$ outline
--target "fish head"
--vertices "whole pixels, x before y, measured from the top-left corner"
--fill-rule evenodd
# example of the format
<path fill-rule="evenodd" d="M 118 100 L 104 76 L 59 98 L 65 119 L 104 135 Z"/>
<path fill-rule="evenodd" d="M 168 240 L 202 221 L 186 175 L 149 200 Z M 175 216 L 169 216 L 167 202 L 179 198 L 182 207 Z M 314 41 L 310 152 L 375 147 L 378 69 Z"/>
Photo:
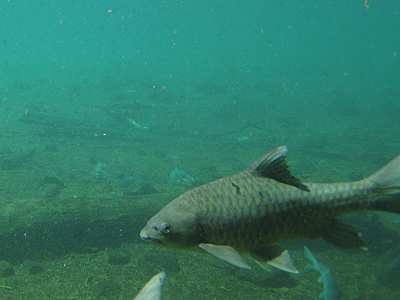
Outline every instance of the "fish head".
<path fill-rule="evenodd" d="M 141 239 L 147 241 L 178 246 L 188 246 L 195 245 L 199 237 L 196 214 L 189 208 L 182 207 L 173 202 L 171 203 L 158 212 L 158 213 L 151 218 L 140 232 Z"/>

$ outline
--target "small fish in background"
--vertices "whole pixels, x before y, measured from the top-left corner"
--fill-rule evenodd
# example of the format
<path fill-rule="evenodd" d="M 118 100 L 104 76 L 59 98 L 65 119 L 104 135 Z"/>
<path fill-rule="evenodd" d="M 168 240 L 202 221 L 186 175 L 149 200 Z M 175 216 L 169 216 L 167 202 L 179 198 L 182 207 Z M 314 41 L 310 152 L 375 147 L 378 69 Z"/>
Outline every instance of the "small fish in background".
<path fill-rule="evenodd" d="M 240 143 L 248 141 L 250 139 L 249 136 L 238 136 L 236 139 L 236 141 Z"/>
<path fill-rule="evenodd" d="M 101 180 L 106 178 L 107 176 L 106 167 L 107 169 L 107 164 L 103 162 L 97 162 L 94 167 L 91 173 L 93 177 L 95 177 L 96 180 Z"/>
<path fill-rule="evenodd" d="M 140 291 L 136 297 L 132 300 L 161 300 L 162 294 L 161 295 L 161 290 L 165 280 L 166 276 L 165 272 L 160 272 L 151 278 L 146 284 Z"/>
<path fill-rule="evenodd" d="M 196 180 L 194 177 L 189 174 L 184 170 L 178 167 L 174 167 L 176 168 L 172 169 L 168 176 L 168 182 L 171 184 L 175 184 L 187 186 L 191 186 L 195 184 Z"/>
<path fill-rule="evenodd" d="M 310 268 L 318 272 L 320 275 L 318 282 L 322 283 L 323 287 L 323 291 L 320 295 L 320 299 L 329 300 L 341 300 L 341 293 L 339 289 L 336 281 L 332 274 L 331 270 L 327 266 L 323 264 L 319 261 L 305 245 L 304 250 L 304 255 L 310 263 L 309 269 Z"/>
<path fill-rule="evenodd" d="M 125 196 L 136 196 L 156 194 L 160 192 L 153 184 L 153 183 L 147 181 L 143 181 L 136 190 L 127 190 L 123 191 Z"/>
<path fill-rule="evenodd" d="M 267 153 L 246 170 L 191 189 L 174 199 L 149 220 L 140 233 L 140 237 L 146 241 L 156 242 L 161 245 L 185 247 L 191 249 L 198 247 L 215 256 L 235 266 L 247 269 L 251 268 L 241 254 L 248 254 L 261 266 L 273 266 L 287 272 L 298 273 L 290 258 L 288 251 L 277 244 L 282 240 L 292 240 L 302 238 L 323 239 L 341 248 L 364 249 L 365 244 L 360 235 L 351 225 L 343 222 L 338 216 L 349 212 L 373 210 L 400 213 L 400 155 L 374 174 L 361 180 L 350 182 L 324 183 L 303 182 L 291 174 L 286 161 L 287 146 L 280 146 Z"/>
<path fill-rule="evenodd" d="M 128 123 L 132 126 L 137 129 L 142 129 L 146 130 L 150 128 L 149 127 L 141 124 L 139 123 L 135 120 L 131 118 L 127 118 Z"/>

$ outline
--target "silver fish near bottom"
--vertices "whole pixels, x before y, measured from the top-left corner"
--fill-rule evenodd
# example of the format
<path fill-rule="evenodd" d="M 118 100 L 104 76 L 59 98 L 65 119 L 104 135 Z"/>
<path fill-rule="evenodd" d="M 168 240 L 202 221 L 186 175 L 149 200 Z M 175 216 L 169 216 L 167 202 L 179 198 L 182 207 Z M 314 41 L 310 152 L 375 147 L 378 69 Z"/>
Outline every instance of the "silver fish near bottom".
<path fill-rule="evenodd" d="M 349 225 L 342 222 L 337 218 L 340 214 L 360 210 L 376 210 L 400 213 L 400 155 L 372 176 L 358 181 L 337 183 L 304 183 L 290 173 L 286 162 L 287 146 L 281 146 L 269 152 L 247 169 L 237 174 L 219 179 L 187 191 L 172 201 L 151 218 L 140 232 L 140 236 L 143 240 L 156 242 L 165 245 L 193 248 L 198 247 L 225 261 L 242 268 L 251 268 L 241 254 L 248 254 L 262 267 L 270 265 L 289 272 L 298 273 L 291 260 L 288 251 L 278 246 L 278 241 L 302 238 L 318 239 L 322 238 L 340 247 L 349 248 L 363 248 L 364 244 L 359 234 Z"/>
<path fill-rule="evenodd" d="M 160 272 L 152 277 L 139 292 L 135 298 L 133 299 L 136 300 L 161 300 L 162 297 L 161 290 L 166 277 L 166 276 L 165 272 Z"/>

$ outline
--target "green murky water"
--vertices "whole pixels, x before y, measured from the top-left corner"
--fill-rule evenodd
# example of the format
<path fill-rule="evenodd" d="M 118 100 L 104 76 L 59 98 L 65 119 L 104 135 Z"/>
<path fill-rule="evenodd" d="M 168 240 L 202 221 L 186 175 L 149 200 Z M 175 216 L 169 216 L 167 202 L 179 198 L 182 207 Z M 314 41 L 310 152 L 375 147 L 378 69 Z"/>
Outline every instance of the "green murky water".
<path fill-rule="evenodd" d="M 322 290 L 317 272 L 305 272 L 296 276 L 254 268 L 250 271 L 238 270 L 204 253 L 170 249 L 142 242 L 137 235 L 146 220 L 177 195 L 192 187 L 244 169 L 265 151 L 283 143 L 289 146 L 292 171 L 302 179 L 317 181 L 353 180 L 370 174 L 400 152 L 400 3 L 394 0 L 378 1 L 233 1 L 123 0 L 51 1 L 3 0 L 0 4 L 0 299 L 131 299 L 151 276 L 162 270 L 166 271 L 167 279 L 163 292 L 165 299 L 258 299 L 294 300 L 316 299 Z M 399 299 L 400 257 L 400 216 L 387 214 L 363 213 L 349 218 L 361 230 L 370 250 L 364 252 L 344 251 L 321 241 L 293 241 L 286 244 L 300 270 L 307 266 L 302 247 L 306 244 L 321 262 L 329 267 L 345 300 Z"/>

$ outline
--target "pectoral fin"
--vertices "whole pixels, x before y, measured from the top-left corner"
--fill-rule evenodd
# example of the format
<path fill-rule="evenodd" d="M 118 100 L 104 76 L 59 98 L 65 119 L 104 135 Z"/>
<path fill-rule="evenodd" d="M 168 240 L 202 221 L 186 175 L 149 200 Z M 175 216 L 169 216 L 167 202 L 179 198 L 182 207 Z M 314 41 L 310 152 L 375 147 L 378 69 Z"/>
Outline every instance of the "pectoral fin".
<path fill-rule="evenodd" d="M 235 249 L 229 246 L 223 245 L 217 245 L 204 243 L 200 243 L 199 247 L 204 250 L 218 258 L 223 260 L 237 267 L 247 269 L 252 269 Z"/>
<path fill-rule="evenodd" d="M 258 265 L 264 269 L 266 269 L 268 265 L 276 268 L 286 272 L 298 274 L 299 272 L 294 265 L 288 251 L 283 249 L 278 245 L 272 245 L 256 250 L 252 252 L 254 259 Z"/>

